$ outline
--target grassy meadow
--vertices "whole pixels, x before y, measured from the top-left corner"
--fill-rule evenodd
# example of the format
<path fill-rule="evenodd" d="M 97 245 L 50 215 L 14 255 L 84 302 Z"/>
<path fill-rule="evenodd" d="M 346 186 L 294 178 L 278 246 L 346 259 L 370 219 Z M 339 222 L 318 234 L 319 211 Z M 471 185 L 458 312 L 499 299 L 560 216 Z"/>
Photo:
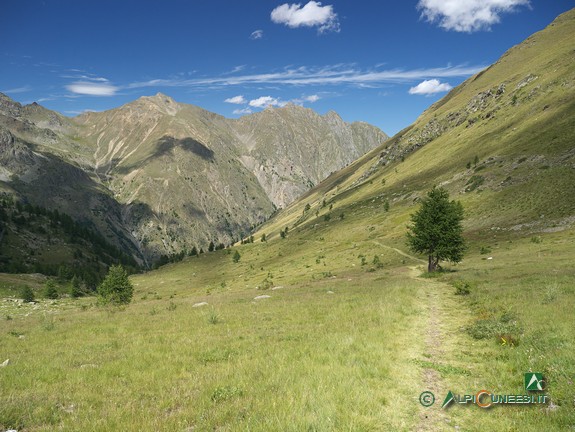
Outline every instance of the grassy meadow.
<path fill-rule="evenodd" d="M 565 430 L 575 425 L 573 370 L 575 358 L 572 310 L 574 306 L 573 229 L 529 238 L 510 234 L 497 236 L 490 241 L 470 239 L 470 250 L 464 262 L 435 278 L 421 277 L 425 265 L 406 251 L 402 238 L 385 228 L 405 219 L 410 207 L 398 207 L 387 213 L 371 202 L 344 210 L 344 219 L 318 217 L 289 232 L 287 238 L 236 246 L 242 259 L 234 264 L 231 249 L 205 254 L 132 278 L 135 289 L 134 302 L 123 308 L 97 306 L 94 298 L 43 300 L 34 305 L 4 300 L 0 310 L 0 362 L 10 358 L 10 364 L 0 369 L 0 428 L 24 431 L 73 430 L 284 431 L 479 430 L 489 428 L 499 430 Z M 439 408 L 448 390 L 465 395 L 485 388 L 498 393 L 523 394 L 523 373 L 529 371 L 544 372 L 552 405 L 530 407 L 500 406 L 485 411 L 476 406 Z M 436 393 L 436 405 L 425 409 L 419 402 L 419 394 L 426 389 Z M 456 281 L 468 282 L 469 295 L 456 295 Z M 512 341 L 503 346 L 500 333 Z"/>

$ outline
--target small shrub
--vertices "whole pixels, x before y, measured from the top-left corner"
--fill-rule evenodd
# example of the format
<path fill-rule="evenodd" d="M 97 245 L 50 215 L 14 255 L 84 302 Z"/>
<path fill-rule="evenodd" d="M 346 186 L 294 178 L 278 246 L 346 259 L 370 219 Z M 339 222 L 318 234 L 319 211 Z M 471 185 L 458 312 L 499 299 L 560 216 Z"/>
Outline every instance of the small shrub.
<path fill-rule="evenodd" d="M 483 176 L 479 175 L 473 175 L 468 181 L 466 184 L 465 192 L 470 192 L 477 189 L 480 186 L 484 183 L 485 179 Z"/>
<path fill-rule="evenodd" d="M 54 319 L 52 316 L 48 317 L 45 314 L 42 321 L 42 326 L 46 331 L 50 331 L 54 330 L 55 326 Z"/>
<path fill-rule="evenodd" d="M 243 392 L 241 388 L 235 387 L 224 386 L 226 387 L 218 387 L 213 391 L 211 396 L 211 400 L 216 403 L 228 400 L 235 397 L 242 396 Z"/>
<path fill-rule="evenodd" d="M 208 318 L 208 323 L 214 325 L 215 325 L 221 322 L 221 320 L 218 314 L 213 310 L 211 310 L 209 315 Z"/>
<path fill-rule="evenodd" d="M 35 299 L 34 293 L 30 287 L 26 285 L 22 286 L 19 293 L 19 297 L 25 302 L 33 302 Z"/>
<path fill-rule="evenodd" d="M 495 318 L 478 320 L 473 324 L 467 328 L 467 332 L 472 338 L 480 340 L 481 339 L 495 338 L 498 343 L 505 346 L 514 347 L 519 345 L 520 339 L 521 329 L 514 314 L 510 312 L 506 312 L 498 319 Z"/>
<path fill-rule="evenodd" d="M 268 275 L 260 284 L 258 287 L 259 290 L 267 290 L 273 287 L 273 281 Z"/>
<path fill-rule="evenodd" d="M 546 284 L 546 289 L 542 302 L 544 304 L 549 304 L 555 301 L 557 298 L 559 291 L 559 287 L 557 283 L 558 282 L 554 282 L 547 285 Z"/>
<path fill-rule="evenodd" d="M 177 306 L 174 302 L 170 302 L 169 306 L 167 308 L 168 311 L 172 311 L 176 310 Z"/>
<path fill-rule="evenodd" d="M 482 255 L 491 253 L 492 250 L 491 249 L 489 246 L 482 246 L 480 249 L 480 254 L 482 254 Z"/>
<path fill-rule="evenodd" d="M 380 258 L 378 255 L 374 255 L 372 262 L 376 269 L 380 269 L 383 268 L 383 263 L 382 263 Z"/>
<path fill-rule="evenodd" d="M 240 252 L 236 250 L 234 253 L 233 257 L 232 259 L 234 263 L 238 263 L 240 261 L 241 257 Z"/>
<path fill-rule="evenodd" d="M 542 243 L 542 238 L 539 236 L 535 236 L 531 237 L 530 241 L 533 243 L 538 244 Z"/>
<path fill-rule="evenodd" d="M 471 291 L 471 286 L 469 282 L 464 281 L 460 280 L 455 280 L 452 284 L 456 289 L 455 295 L 469 295 Z"/>

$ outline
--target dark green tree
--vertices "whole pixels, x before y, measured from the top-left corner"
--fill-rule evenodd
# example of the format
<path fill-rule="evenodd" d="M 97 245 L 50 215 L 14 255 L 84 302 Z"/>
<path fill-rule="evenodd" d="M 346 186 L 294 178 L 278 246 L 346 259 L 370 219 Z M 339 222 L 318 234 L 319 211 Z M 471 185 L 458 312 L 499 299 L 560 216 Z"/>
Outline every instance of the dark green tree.
<path fill-rule="evenodd" d="M 45 298 L 52 299 L 57 299 L 59 295 L 58 296 L 58 291 L 57 291 L 55 282 L 53 280 L 49 279 L 50 280 L 47 280 L 44 287 L 44 291 L 43 293 Z"/>
<path fill-rule="evenodd" d="M 265 242 L 267 241 L 266 239 L 266 235 L 264 232 L 261 237 L 261 242 Z"/>
<path fill-rule="evenodd" d="M 26 285 L 25 285 L 21 287 L 20 292 L 19 294 L 21 299 L 25 302 L 33 302 L 35 299 L 34 293 L 30 287 Z"/>
<path fill-rule="evenodd" d="M 232 258 L 234 263 L 238 263 L 240 261 L 241 257 L 240 252 L 236 250 L 234 253 Z"/>
<path fill-rule="evenodd" d="M 77 298 L 82 296 L 83 294 L 81 287 L 81 281 L 79 277 L 75 275 L 72 278 L 71 283 L 70 294 L 73 298 Z"/>
<path fill-rule="evenodd" d="M 133 295 L 133 287 L 124 268 L 120 265 L 115 265 L 111 266 L 108 273 L 102 282 L 98 287 L 97 291 L 102 302 L 106 304 L 110 303 L 119 305 L 120 304 L 129 304 Z"/>
<path fill-rule="evenodd" d="M 213 252 L 215 248 L 215 246 L 212 240 L 209 244 L 208 248 L 208 252 Z"/>
<path fill-rule="evenodd" d="M 428 272 L 432 272 L 438 269 L 440 261 L 445 260 L 456 263 L 461 261 L 466 248 L 464 239 L 462 235 L 463 230 L 462 225 L 464 214 L 463 208 L 460 202 L 450 201 L 448 191 L 443 188 L 434 187 L 422 201 L 420 207 L 415 214 L 410 215 L 412 224 L 408 226 L 407 241 L 409 248 L 416 253 L 426 254 L 428 258 Z"/>

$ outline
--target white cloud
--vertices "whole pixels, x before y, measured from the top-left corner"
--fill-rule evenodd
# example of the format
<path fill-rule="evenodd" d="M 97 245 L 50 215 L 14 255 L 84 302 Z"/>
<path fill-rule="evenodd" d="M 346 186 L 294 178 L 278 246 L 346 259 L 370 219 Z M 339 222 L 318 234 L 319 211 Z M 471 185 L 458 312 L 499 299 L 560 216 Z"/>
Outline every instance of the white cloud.
<path fill-rule="evenodd" d="M 80 82 L 75 82 L 66 86 L 66 89 L 73 93 L 77 94 L 95 96 L 114 96 L 118 90 L 118 87 L 111 85 L 107 83 L 98 82 L 94 82 L 78 81 Z"/>
<path fill-rule="evenodd" d="M 239 95 L 227 99 L 226 98 L 224 102 L 234 104 L 243 104 L 247 103 L 247 102 L 243 95 Z"/>
<path fill-rule="evenodd" d="M 249 108 L 244 108 L 240 109 L 237 109 L 233 111 L 233 114 L 240 115 L 247 114 L 251 114 L 252 112 L 253 111 Z"/>
<path fill-rule="evenodd" d="M 339 32 L 340 27 L 337 15 L 334 11 L 332 5 L 321 6 L 321 2 L 310 1 L 303 7 L 299 4 L 290 4 L 286 3 L 279 6 L 272 10 L 271 15 L 271 19 L 274 23 L 283 24 L 291 28 L 306 27 L 318 27 L 318 32 L 321 33 L 329 31 Z"/>
<path fill-rule="evenodd" d="M 492 25 L 500 22 L 500 14 L 514 12 L 519 6 L 529 6 L 530 0 L 420 0 L 417 7 L 421 12 L 422 17 L 433 23 L 438 22 L 439 26 L 447 30 L 452 30 L 460 32 L 473 32 L 481 30 L 489 30 Z"/>
<path fill-rule="evenodd" d="M 257 40 L 263 38 L 264 33 L 263 30 L 258 29 L 251 33 L 250 38 L 250 39 L 255 40 Z"/>
<path fill-rule="evenodd" d="M 452 89 L 451 85 L 447 83 L 440 83 L 440 81 L 436 79 L 432 79 L 430 80 L 426 80 L 418 84 L 418 85 L 409 89 L 409 94 L 428 95 L 448 91 Z"/>
<path fill-rule="evenodd" d="M 249 106 L 257 108 L 263 108 L 271 106 L 275 106 L 282 107 L 288 104 L 287 103 L 287 102 L 280 101 L 278 98 L 274 98 L 270 96 L 263 96 L 256 99 L 254 99 L 249 102 Z"/>
<path fill-rule="evenodd" d="M 303 98 L 305 102 L 306 101 L 312 103 L 314 103 L 320 100 L 320 96 L 316 94 L 308 96 L 307 96 Z"/>

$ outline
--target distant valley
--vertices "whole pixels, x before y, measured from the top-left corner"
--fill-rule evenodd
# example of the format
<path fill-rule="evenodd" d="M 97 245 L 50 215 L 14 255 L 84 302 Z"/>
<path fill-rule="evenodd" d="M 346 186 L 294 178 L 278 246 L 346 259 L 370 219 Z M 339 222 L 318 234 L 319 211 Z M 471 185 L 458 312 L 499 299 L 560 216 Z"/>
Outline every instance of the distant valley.
<path fill-rule="evenodd" d="M 280 208 L 284 207 L 325 178 L 387 140 L 387 135 L 377 128 L 365 123 L 346 124 L 334 111 L 322 116 L 312 110 L 295 105 L 273 108 L 235 120 L 228 119 L 195 106 L 178 103 L 166 95 L 158 94 L 152 97 L 143 97 L 119 108 L 104 112 L 90 112 L 71 119 L 46 109 L 35 103 L 24 106 L 0 94 L 0 190 L 32 205 L 61 212 L 105 237 L 111 245 L 131 256 L 144 267 L 150 266 L 161 256 L 184 255 L 194 248 L 206 250 L 210 243 L 228 245 L 238 240 Z M 38 259 L 23 250 L 34 251 L 41 242 L 31 240 L 12 246 L 28 256 L 28 268 Z M 63 263 L 72 257 L 62 256 Z M 9 255 L 20 255 L 13 250 Z"/>

